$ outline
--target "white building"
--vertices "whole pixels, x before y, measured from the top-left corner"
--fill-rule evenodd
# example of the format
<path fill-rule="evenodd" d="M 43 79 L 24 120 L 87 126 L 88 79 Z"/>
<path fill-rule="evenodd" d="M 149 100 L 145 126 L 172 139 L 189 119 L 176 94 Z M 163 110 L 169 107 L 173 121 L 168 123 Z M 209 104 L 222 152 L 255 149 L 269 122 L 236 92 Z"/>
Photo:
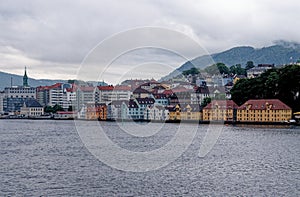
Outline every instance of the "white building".
<path fill-rule="evenodd" d="M 169 110 L 164 107 L 165 106 L 157 105 L 151 105 L 153 106 L 148 106 L 144 112 L 144 119 L 147 120 L 151 120 L 164 121 L 169 119 Z"/>
<path fill-rule="evenodd" d="M 111 85 L 109 86 L 98 86 L 95 92 L 95 101 L 99 103 L 104 103 L 108 104 L 113 101 L 122 100 L 129 100 L 131 95 L 131 87 L 122 85 L 116 86 L 115 87 Z"/>
<path fill-rule="evenodd" d="M 76 91 L 76 101 L 74 106 L 79 110 L 80 110 L 82 106 L 88 103 L 95 103 L 95 94 L 97 87 L 87 86 L 85 87 L 78 87 Z"/>
<path fill-rule="evenodd" d="M 0 91 L 0 113 L 3 113 L 4 111 L 3 104 L 3 100 L 5 96 L 5 92 L 4 91 Z"/>
<path fill-rule="evenodd" d="M 107 118 L 108 120 L 112 120 L 127 119 L 127 114 L 129 101 L 127 100 L 121 100 L 117 101 L 112 101 L 112 102 L 108 104 L 107 109 Z"/>
<path fill-rule="evenodd" d="M 21 107 L 20 114 L 25 115 L 27 117 L 35 117 L 40 116 L 44 114 L 44 109 L 42 105 L 35 99 L 29 99 L 24 102 L 23 107 Z"/>

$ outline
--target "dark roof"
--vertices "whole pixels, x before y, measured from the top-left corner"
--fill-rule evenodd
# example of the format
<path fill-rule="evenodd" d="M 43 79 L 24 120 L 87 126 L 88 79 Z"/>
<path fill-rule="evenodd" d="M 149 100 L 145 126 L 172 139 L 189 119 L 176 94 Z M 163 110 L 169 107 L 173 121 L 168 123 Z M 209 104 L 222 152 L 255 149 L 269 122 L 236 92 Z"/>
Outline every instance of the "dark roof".
<path fill-rule="evenodd" d="M 146 93 L 149 94 L 150 92 L 142 88 L 139 87 L 137 88 L 133 91 L 133 95 L 134 94 Z"/>
<path fill-rule="evenodd" d="M 202 111 L 202 107 L 198 104 L 189 104 L 185 106 L 182 110 L 183 112 L 188 111 L 189 106 L 191 108 L 191 112 L 198 112 Z"/>
<path fill-rule="evenodd" d="M 24 102 L 27 108 L 28 107 L 42 107 L 40 108 L 44 107 L 35 99 L 29 99 Z"/>
<path fill-rule="evenodd" d="M 201 87 L 197 87 L 195 91 L 196 93 L 209 94 L 209 90 L 208 86 L 199 86 Z"/>
<path fill-rule="evenodd" d="M 138 106 L 136 102 L 134 100 L 130 99 L 127 106 L 129 107 L 127 108 L 138 108 Z"/>
<path fill-rule="evenodd" d="M 165 94 L 161 93 L 162 94 L 153 94 L 154 98 L 157 99 L 167 99 L 167 96 Z"/>
<path fill-rule="evenodd" d="M 137 102 L 140 104 L 154 104 L 155 100 L 152 98 L 136 98 Z"/>

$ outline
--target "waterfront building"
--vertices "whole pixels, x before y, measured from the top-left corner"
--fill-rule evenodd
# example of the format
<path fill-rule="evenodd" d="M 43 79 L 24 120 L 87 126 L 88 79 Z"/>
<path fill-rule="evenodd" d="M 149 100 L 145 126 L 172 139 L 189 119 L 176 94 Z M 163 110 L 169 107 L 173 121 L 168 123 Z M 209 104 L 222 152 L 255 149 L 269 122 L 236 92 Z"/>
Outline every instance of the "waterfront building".
<path fill-rule="evenodd" d="M 139 110 L 141 115 L 141 119 L 144 119 L 144 112 L 147 107 L 150 106 L 154 105 L 155 101 L 153 98 L 136 98 L 135 100 L 137 103 L 139 107 Z"/>
<path fill-rule="evenodd" d="M 239 107 L 237 111 L 237 121 L 242 122 L 282 122 L 289 121 L 292 117 L 292 109 L 288 106 L 279 100 L 277 99 L 260 99 L 258 100 L 249 100 Z"/>
<path fill-rule="evenodd" d="M 35 99 L 27 99 L 29 100 L 25 100 L 23 105 L 20 110 L 20 114 L 25 115 L 25 117 L 36 117 L 40 116 L 44 114 L 44 109 L 42 105 Z"/>
<path fill-rule="evenodd" d="M 141 111 L 141 109 L 138 104 L 136 100 L 130 99 L 127 106 L 125 108 L 125 112 L 126 110 L 127 117 L 126 119 L 138 120 L 142 120 L 143 118 L 143 111 Z"/>
<path fill-rule="evenodd" d="M 106 104 L 102 103 L 88 103 L 86 109 L 86 119 L 89 120 L 106 120 L 107 118 L 107 108 Z"/>
<path fill-rule="evenodd" d="M 28 83 L 28 78 L 26 70 L 26 67 L 23 79 L 23 86 L 16 86 L 6 87 L 4 90 L 3 107 L 3 111 L 8 112 L 20 112 L 20 110 L 26 100 L 32 99 L 36 99 L 36 90 L 34 87 L 30 87 Z"/>
<path fill-rule="evenodd" d="M 175 105 L 177 106 L 170 106 L 166 108 L 169 110 L 169 120 L 174 121 L 181 120 L 181 108 L 179 104 Z"/>
<path fill-rule="evenodd" d="M 234 121 L 236 118 L 236 111 L 238 107 L 238 106 L 234 101 L 230 100 L 213 100 L 213 101 L 203 108 L 203 120 L 206 121 Z"/>
<path fill-rule="evenodd" d="M 169 110 L 163 106 L 161 105 L 149 105 L 151 106 L 147 106 L 147 107 L 144 111 L 144 119 L 147 120 L 153 120 L 162 121 L 169 120 Z"/>
<path fill-rule="evenodd" d="M 76 89 L 74 85 L 73 84 L 71 88 L 69 88 L 67 87 L 63 89 L 62 100 L 62 105 L 63 109 L 67 110 L 75 104 L 76 100 Z"/>
<path fill-rule="evenodd" d="M 118 101 L 113 101 L 107 105 L 107 119 L 111 120 L 126 119 L 127 117 L 126 109 L 129 104 L 129 101 L 127 100 L 116 100 Z"/>
<path fill-rule="evenodd" d="M 5 96 L 5 92 L 4 91 L 0 91 L 0 114 L 4 112 L 3 105 L 3 100 Z"/>
<path fill-rule="evenodd" d="M 181 120 L 193 120 L 197 121 L 202 120 L 202 113 L 201 108 L 199 104 L 187 104 L 186 106 L 181 109 L 180 116 Z"/>

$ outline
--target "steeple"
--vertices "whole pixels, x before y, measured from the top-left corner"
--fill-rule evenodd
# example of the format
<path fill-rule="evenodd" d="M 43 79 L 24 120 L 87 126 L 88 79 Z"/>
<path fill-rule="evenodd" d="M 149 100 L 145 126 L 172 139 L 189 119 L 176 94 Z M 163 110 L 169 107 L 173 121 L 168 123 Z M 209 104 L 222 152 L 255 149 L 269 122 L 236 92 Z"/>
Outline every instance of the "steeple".
<path fill-rule="evenodd" d="M 25 67 L 25 72 L 23 78 L 23 86 L 25 87 L 29 87 L 28 83 L 28 79 L 26 69 L 26 65 Z"/>

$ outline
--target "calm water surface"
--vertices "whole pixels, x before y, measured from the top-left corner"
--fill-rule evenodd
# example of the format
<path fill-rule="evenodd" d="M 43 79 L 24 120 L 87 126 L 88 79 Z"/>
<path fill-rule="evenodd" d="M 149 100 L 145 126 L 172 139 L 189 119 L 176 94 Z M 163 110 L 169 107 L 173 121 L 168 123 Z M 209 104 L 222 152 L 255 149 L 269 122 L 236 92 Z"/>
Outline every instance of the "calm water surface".
<path fill-rule="evenodd" d="M 200 125 L 197 133 L 187 151 L 169 165 L 154 171 L 144 172 L 127 172 L 111 168 L 95 158 L 83 144 L 77 132 L 73 121 L 31 120 L 0 120 L 0 196 L 175 196 L 271 196 L 300 196 L 300 128 L 243 127 L 225 126 L 216 144 L 206 157 L 200 159 L 197 155 L 203 138 L 206 133 L 207 125 Z M 134 137 L 124 132 L 120 132 L 119 126 L 112 122 L 100 122 L 101 126 L 105 129 L 107 136 L 121 147 L 133 151 L 148 151 L 162 147 L 175 135 L 178 124 L 167 124 L 160 132 L 148 137 Z M 84 122 L 83 124 L 96 124 L 93 122 Z"/>

